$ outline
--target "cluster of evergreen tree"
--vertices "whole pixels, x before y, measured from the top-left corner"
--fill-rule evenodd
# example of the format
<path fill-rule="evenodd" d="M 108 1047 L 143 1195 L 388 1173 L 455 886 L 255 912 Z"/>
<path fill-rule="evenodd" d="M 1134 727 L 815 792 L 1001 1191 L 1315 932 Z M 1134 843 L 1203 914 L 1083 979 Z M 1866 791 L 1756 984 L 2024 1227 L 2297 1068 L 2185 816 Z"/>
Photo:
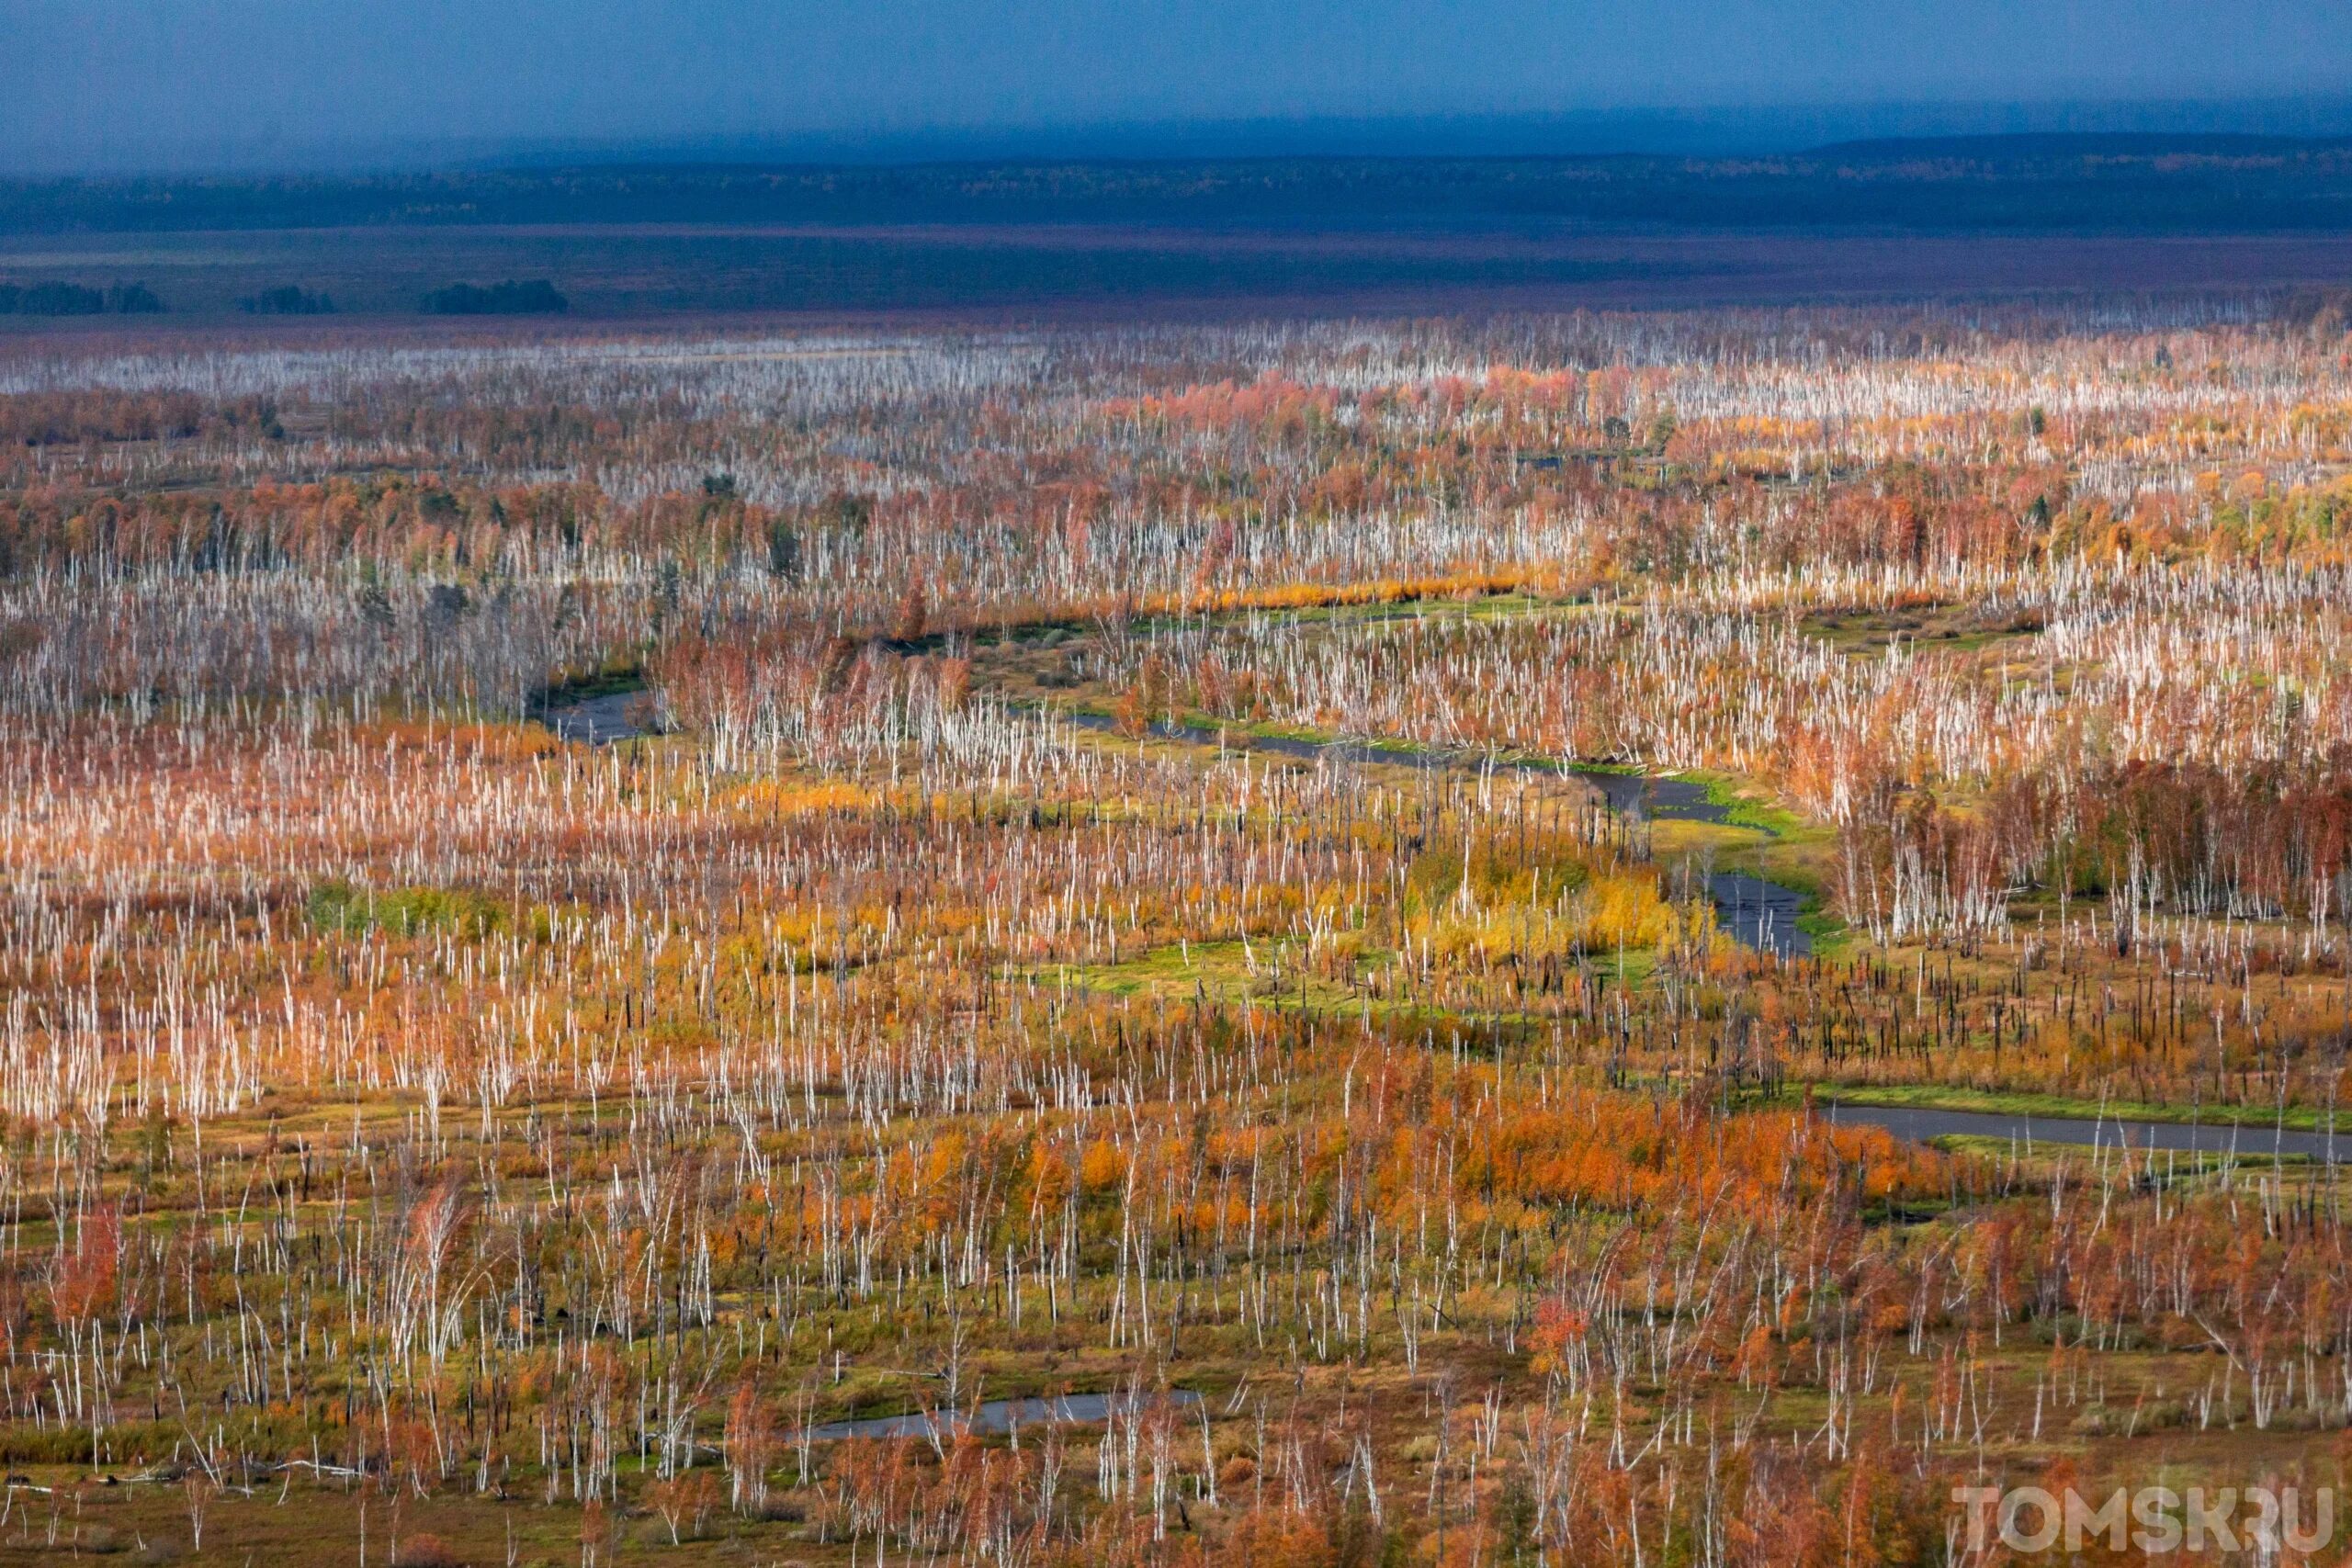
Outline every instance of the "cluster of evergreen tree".
<path fill-rule="evenodd" d="M 0 314 L 54 316 L 160 313 L 166 309 L 163 301 L 143 284 L 115 284 L 102 290 L 71 283 L 51 280 L 26 286 L 0 283 Z"/>
<path fill-rule="evenodd" d="M 423 309 L 427 313 L 451 315 L 496 315 L 562 313 L 569 310 L 569 301 L 547 278 L 519 282 L 509 280 L 486 287 L 458 282 L 429 292 L 424 297 Z"/>
<path fill-rule="evenodd" d="M 336 307 L 331 296 L 322 291 L 315 293 L 290 283 L 238 299 L 238 309 L 245 313 L 273 315 L 309 315 L 335 313 Z"/>

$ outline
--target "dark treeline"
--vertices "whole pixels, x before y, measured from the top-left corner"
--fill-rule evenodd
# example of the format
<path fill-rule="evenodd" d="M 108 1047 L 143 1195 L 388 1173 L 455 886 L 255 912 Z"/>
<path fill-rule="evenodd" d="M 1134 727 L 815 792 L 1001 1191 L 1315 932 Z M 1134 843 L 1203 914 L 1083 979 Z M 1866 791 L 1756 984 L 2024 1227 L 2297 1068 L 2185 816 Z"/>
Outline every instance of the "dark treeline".
<path fill-rule="evenodd" d="M 1030 162 L 871 166 L 695 164 L 449 171 L 409 175 L 22 180 L 0 184 L 0 231 L 183 230 L 424 223 L 1158 220 L 1182 223 L 1318 219 L 1534 217 L 1608 221 L 2060 231 L 2310 231 L 2339 227 L 2352 183 L 2352 156 L 2342 142 L 2252 137 L 2042 136 L 1854 143 L 1789 156 L 1711 160 L 1645 156 L 1491 158 L 1288 158 L 1135 162 Z"/>
<path fill-rule="evenodd" d="M 166 309 L 160 298 L 144 284 L 115 284 L 103 289 L 54 280 L 22 286 L 0 282 L 0 314 L 54 316 L 160 313 Z"/>
<path fill-rule="evenodd" d="M 238 309 L 248 314 L 278 315 L 312 315 L 335 313 L 336 308 L 332 296 L 290 284 L 266 288 L 238 300 Z"/>
<path fill-rule="evenodd" d="M 429 314 L 456 315 L 503 315 L 562 313 L 569 310 L 569 300 L 547 279 L 522 281 L 508 280 L 486 287 L 458 282 L 427 292 L 422 307 Z"/>

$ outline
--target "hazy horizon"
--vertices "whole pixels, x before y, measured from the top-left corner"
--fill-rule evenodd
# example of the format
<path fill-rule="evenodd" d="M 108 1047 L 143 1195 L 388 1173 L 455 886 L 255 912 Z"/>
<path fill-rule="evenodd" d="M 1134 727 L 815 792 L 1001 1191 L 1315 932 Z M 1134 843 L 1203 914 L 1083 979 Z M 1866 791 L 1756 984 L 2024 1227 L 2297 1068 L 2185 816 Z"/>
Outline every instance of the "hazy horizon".
<path fill-rule="evenodd" d="M 359 0 L 329 12 L 287 0 L 160 0 L 131 14 L 75 0 L 0 0 L 0 170 L 18 174 L 403 167 L 513 159 L 708 156 L 847 162 L 972 156 L 1171 156 L 1306 152 L 1772 152 L 1857 136 L 2041 130 L 2245 131 L 2307 136 L 2352 133 L 2352 19 L 2309 0 L 2263 0 L 2222 11 L 2184 0 L 1936 3 L 1904 9 L 1756 0 L 1731 8 L 1678 0 L 1633 13 L 1499 0 L 1442 9 L 1411 0 L 1261 8 L 1229 0 L 1129 8 L 1116 17 L 1051 0 L 1003 9 L 967 0 L 906 0 L 846 15 L 766 11 L 720 0 L 692 0 L 654 12 L 612 1 L 517 0 L 490 15 L 444 0 Z"/>

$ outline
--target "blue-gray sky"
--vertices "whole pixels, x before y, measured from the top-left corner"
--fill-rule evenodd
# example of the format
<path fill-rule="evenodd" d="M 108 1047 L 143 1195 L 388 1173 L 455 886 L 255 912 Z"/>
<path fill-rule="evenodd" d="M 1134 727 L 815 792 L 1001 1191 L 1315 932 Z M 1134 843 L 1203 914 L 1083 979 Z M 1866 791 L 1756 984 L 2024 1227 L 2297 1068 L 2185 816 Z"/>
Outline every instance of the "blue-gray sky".
<path fill-rule="evenodd" d="M 695 144 L 753 140 L 818 150 L 1100 126 L 1567 115 L 1643 107 L 2291 99 L 2352 94 L 2352 7 L 2343 0 L 857 0 L 831 5 L 706 0 L 0 0 L 0 163 L 16 168 L 175 166 L 398 155 L 400 149 L 506 149 L 526 142 Z"/>

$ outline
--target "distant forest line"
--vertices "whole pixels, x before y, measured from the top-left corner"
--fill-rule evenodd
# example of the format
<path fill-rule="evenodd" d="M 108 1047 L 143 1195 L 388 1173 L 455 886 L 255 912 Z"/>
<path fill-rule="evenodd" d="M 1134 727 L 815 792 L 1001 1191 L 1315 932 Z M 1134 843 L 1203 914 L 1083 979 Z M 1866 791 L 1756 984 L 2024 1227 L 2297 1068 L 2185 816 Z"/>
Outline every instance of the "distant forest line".
<path fill-rule="evenodd" d="M 495 168 L 358 175 L 23 179 L 0 182 L 0 232 L 19 234 L 438 225 L 1146 222 L 1182 225 L 1559 222 L 1743 228 L 1857 228 L 1932 232 L 2303 232 L 2352 228 L 2352 142 L 2239 136 L 2086 135 L 1900 140 L 1845 144 L 1798 154 L 1735 159 L 1662 156 L 1213 159 L 1157 162 L 1009 162 L 873 166 L 707 164 Z"/>

